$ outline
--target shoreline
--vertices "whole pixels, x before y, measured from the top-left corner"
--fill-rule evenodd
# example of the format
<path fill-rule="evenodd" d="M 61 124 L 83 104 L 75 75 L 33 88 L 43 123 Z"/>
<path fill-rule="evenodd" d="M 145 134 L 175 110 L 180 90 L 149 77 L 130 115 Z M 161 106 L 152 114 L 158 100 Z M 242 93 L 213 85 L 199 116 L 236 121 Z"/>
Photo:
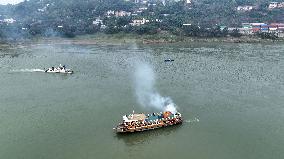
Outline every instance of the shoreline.
<path fill-rule="evenodd" d="M 254 36 L 229 37 L 205 37 L 207 38 L 199 37 L 194 37 L 178 36 L 171 34 L 163 34 L 163 33 L 151 35 L 142 35 L 127 33 L 129 34 L 121 33 L 113 34 L 95 33 L 97 34 L 79 35 L 73 38 L 55 37 L 37 37 L 30 39 L 24 39 L 13 41 L 0 41 L 0 47 L 6 47 L 13 46 L 23 44 L 35 44 L 39 43 L 58 44 L 75 44 L 82 45 L 105 44 L 124 44 L 128 43 L 147 44 L 156 44 L 179 43 L 203 42 L 214 43 L 219 42 L 230 43 L 269 43 L 280 42 L 280 43 L 284 42 L 284 38 L 279 38 L 275 40 L 269 39 L 261 39 L 260 37 Z"/>
<path fill-rule="evenodd" d="M 279 38 L 275 40 L 269 39 L 263 39 L 259 37 L 255 36 L 251 36 L 231 37 L 200 37 L 194 37 L 178 36 L 171 34 L 164 34 L 144 35 L 119 33 L 115 34 L 109 34 L 97 33 L 99 34 L 86 35 L 78 36 L 73 39 L 80 40 L 95 40 L 99 42 L 105 41 L 109 41 L 123 43 L 133 42 L 145 44 L 152 44 L 167 43 L 171 43 L 198 42 L 217 42 L 238 43 L 267 43 L 280 42 L 284 42 L 284 38 Z"/>
<path fill-rule="evenodd" d="M 75 44 L 86 44 L 91 43 L 89 44 L 97 43 L 95 44 L 102 43 L 123 44 L 127 43 L 148 44 L 157 44 L 178 43 L 183 43 L 200 42 L 217 43 L 215 42 L 234 43 L 271 43 L 280 42 L 280 43 L 284 42 L 284 38 L 279 38 L 275 40 L 269 39 L 261 39 L 260 37 L 254 36 L 229 37 L 211 37 L 207 38 L 199 37 L 192 37 L 178 36 L 171 34 L 158 34 L 150 35 L 126 34 L 122 33 L 114 34 L 107 34 L 99 33 L 97 34 L 85 35 L 81 35 L 76 37 L 72 39 L 69 39 Z"/>

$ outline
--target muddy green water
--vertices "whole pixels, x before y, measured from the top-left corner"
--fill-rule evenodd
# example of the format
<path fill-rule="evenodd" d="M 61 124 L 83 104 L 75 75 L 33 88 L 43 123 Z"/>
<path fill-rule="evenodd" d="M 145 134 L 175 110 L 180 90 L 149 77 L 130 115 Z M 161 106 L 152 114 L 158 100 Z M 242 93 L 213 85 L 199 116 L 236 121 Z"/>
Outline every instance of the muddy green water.
<path fill-rule="evenodd" d="M 75 45 L 70 43 L 60 44 L 50 42 L 23 45 L 0 50 L 0 159 L 124 159 L 137 158 L 141 159 L 158 158 L 203 159 L 284 159 L 284 44 L 240 44 L 218 43 L 167 44 L 151 45 L 117 44 Z M 156 75 L 156 89 L 164 96 L 170 96 L 179 107 L 185 121 L 182 125 L 158 130 L 126 135 L 117 135 L 111 130 L 121 119 L 122 115 L 132 112 L 133 106 L 137 112 L 155 112 L 160 110 L 142 108 L 138 103 L 136 99 L 133 81 L 134 61 L 142 61 L 152 65 Z M 72 75 L 48 74 L 34 70 L 61 64 L 65 64 L 76 72 Z M 165 58 L 172 58 L 176 61 L 170 63 L 164 63 Z"/>

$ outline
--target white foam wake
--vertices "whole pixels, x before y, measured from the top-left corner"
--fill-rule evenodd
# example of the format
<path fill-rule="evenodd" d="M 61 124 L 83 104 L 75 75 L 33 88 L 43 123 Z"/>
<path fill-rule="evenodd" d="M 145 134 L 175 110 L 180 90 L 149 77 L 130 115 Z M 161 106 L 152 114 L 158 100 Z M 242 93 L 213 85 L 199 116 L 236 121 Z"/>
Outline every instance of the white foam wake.
<path fill-rule="evenodd" d="M 13 72 L 44 72 L 44 70 L 40 69 L 21 69 L 17 70 L 13 70 Z"/>
<path fill-rule="evenodd" d="M 195 118 L 190 120 L 189 118 L 189 120 L 185 120 L 186 124 L 187 123 L 199 122 L 199 119 L 195 117 Z"/>

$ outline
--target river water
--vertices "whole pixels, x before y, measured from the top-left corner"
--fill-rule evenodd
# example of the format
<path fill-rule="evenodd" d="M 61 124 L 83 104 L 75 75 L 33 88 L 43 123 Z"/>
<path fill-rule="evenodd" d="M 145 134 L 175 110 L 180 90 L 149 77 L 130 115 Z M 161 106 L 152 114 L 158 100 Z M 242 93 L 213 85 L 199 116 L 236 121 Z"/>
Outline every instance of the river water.
<path fill-rule="evenodd" d="M 124 159 L 137 158 L 141 159 L 158 158 L 231 159 L 277 159 L 284 158 L 284 45 L 279 43 L 267 44 L 196 43 L 184 44 L 160 44 L 150 45 L 101 43 L 90 45 L 66 43 L 54 43 L 50 41 L 4 48 L 0 49 L 0 159 L 106 159 L 111 158 Z M 133 77 L 135 71 L 134 66 L 137 61 L 148 64 L 153 68 L 156 78 L 155 89 L 163 96 L 169 97 L 175 102 L 185 121 L 182 125 L 151 131 L 126 135 L 116 135 L 112 129 L 122 119 L 122 115 L 135 111 L 148 113 L 161 111 L 153 108 L 146 108 L 139 105 L 136 98 Z M 76 72 L 72 75 L 52 74 L 43 73 L 41 69 L 61 64 L 65 64 Z M 173 58 L 174 62 L 163 62 L 168 58 Z"/>

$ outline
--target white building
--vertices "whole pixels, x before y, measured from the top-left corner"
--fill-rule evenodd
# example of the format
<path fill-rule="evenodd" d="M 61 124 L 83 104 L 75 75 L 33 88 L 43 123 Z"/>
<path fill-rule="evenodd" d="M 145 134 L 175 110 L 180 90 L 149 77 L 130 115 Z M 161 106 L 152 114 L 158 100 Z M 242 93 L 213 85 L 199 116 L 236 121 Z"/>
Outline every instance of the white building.
<path fill-rule="evenodd" d="M 93 25 L 102 25 L 103 24 L 103 20 L 99 19 L 101 18 L 97 18 L 95 19 L 97 20 L 93 21 Z"/>
<path fill-rule="evenodd" d="M 7 18 L 9 19 L 3 19 L 3 22 L 6 23 L 11 24 L 17 21 L 12 18 Z"/>
<path fill-rule="evenodd" d="M 142 7 L 138 9 L 142 11 L 144 10 L 147 10 L 149 8 L 145 7 Z"/>
<path fill-rule="evenodd" d="M 253 9 L 255 7 L 253 6 L 238 6 L 237 9 L 237 11 L 249 11 Z"/>
<path fill-rule="evenodd" d="M 269 3 L 268 9 L 272 9 L 277 8 L 278 4 L 278 2 L 270 2 L 270 5 Z"/>
<path fill-rule="evenodd" d="M 268 7 L 268 9 L 272 9 L 277 8 L 278 4 L 278 2 L 271 2 Z"/>
<path fill-rule="evenodd" d="M 146 0 L 142 0 L 142 4 L 147 4 L 149 2 Z"/>
<path fill-rule="evenodd" d="M 268 5 L 268 9 L 282 8 L 284 8 L 284 2 L 270 2 L 269 7 Z"/>
<path fill-rule="evenodd" d="M 284 2 L 280 2 L 279 4 L 278 2 L 278 8 L 284 8 Z"/>
<path fill-rule="evenodd" d="M 116 11 L 115 14 L 116 18 L 117 17 L 130 16 L 131 14 L 131 12 L 121 11 Z"/>
<path fill-rule="evenodd" d="M 115 11 L 110 10 L 108 11 L 107 11 L 106 15 L 109 16 L 116 14 L 115 13 Z"/>
<path fill-rule="evenodd" d="M 131 24 L 130 22 L 130 25 L 135 26 L 139 26 L 145 24 L 149 22 L 150 21 L 144 18 L 142 20 L 140 19 L 133 20 Z"/>

